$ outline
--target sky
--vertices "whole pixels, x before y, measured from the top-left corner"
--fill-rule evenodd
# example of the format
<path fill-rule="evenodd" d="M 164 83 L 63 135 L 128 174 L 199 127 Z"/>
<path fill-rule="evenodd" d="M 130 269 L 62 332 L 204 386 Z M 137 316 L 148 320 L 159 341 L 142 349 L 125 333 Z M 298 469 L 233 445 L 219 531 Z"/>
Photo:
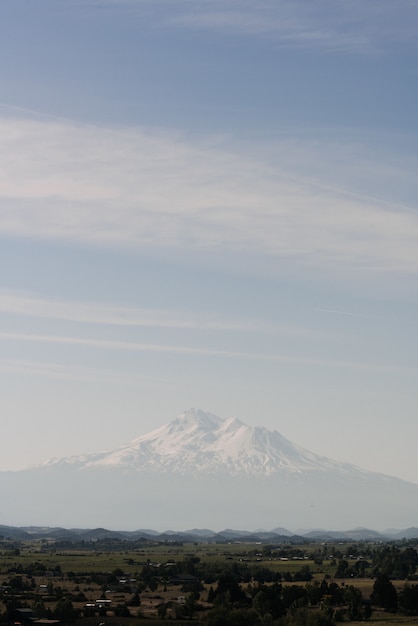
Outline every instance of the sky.
<path fill-rule="evenodd" d="M 14 0 L 0 3 L 0 383 L 2 424 L 0 470 L 18 469 L 53 458 L 110 449 L 163 425 L 191 407 L 272 429 L 314 452 L 418 483 L 418 349 L 418 233 L 417 190 L 418 0 L 354 0 L 98 0 Z"/>

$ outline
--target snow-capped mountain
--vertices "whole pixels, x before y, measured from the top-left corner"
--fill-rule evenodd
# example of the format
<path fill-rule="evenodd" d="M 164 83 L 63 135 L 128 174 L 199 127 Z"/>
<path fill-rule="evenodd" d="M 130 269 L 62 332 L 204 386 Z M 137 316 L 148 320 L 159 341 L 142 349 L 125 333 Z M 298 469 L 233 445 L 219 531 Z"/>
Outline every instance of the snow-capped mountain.
<path fill-rule="evenodd" d="M 164 426 L 113 450 L 49 461 L 40 466 L 16 472 L 0 472 L 0 499 L 3 511 L 7 512 L 7 524 L 24 525 L 79 527 L 92 526 L 131 529 L 149 527 L 158 529 L 211 528 L 333 528 L 337 530 L 361 526 L 378 529 L 416 527 L 418 523 L 418 486 L 384 474 L 373 473 L 348 464 L 342 464 L 317 455 L 289 441 L 277 432 L 261 427 L 251 428 L 237 419 L 223 419 L 199 410 L 189 410 Z"/>
<path fill-rule="evenodd" d="M 45 465 L 64 464 L 71 464 L 80 468 L 98 468 L 103 467 L 126 468 L 137 471 L 165 472 L 179 474 L 212 475 L 227 474 L 233 476 L 270 476 L 276 474 L 301 474 L 309 472 L 331 472 L 359 476 L 365 472 L 351 465 L 339 463 L 317 455 L 291 442 L 276 431 L 271 431 L 263 427 L 250 427 L 236 418 L 224 419 L 200 410 L 190 409 L 171 422 L 112 451 L 48 461 Z"/>

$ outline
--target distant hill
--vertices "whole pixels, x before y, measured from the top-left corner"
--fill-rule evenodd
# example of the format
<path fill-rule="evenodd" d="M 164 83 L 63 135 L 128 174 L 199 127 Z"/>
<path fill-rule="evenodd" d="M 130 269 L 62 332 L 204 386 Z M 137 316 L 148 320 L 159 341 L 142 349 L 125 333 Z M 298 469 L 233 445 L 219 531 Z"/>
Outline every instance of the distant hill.
<path fill-rule="evenodd" d="M 298 533 L 291 533 L 287 530 L 285 534 L 275 531 L 247 531 L 232 529 L 227 529 L 217 532 L 207 529 L 195 529 L 183 531 L 172 531 L 168 530 L 160 532 L 151 529 L 130 531 L 118 530 L 111 530 L 102 528 L 88 529 L 74 529 L 39 527 L 34 526 L 24 527 L 0 526 L 2 540 L 19 541 L 27 541 L 39 539 L 46 539 L 50 541 L 75 543 L 82 542 L 96 543 L 104 540 L 123 541 L 180 542 L 184 543 L 191 542 L 226 543 L 230 542 L 245 543 L 296 543 L 306 540 L 325 542 L 348 541 L 399 540 L 406 538 L 418 538 L 418 529 L 392 530 L 385 533 L 380 533 L 370 529 L 356 529 L 343 531 L 321 530 L 302 531 Z"/>

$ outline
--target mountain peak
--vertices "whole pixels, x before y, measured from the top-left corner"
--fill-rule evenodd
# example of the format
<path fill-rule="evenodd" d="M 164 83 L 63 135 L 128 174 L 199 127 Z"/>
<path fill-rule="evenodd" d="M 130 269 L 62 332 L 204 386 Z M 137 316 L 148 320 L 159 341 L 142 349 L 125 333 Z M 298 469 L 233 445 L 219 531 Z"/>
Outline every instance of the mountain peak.
<path fill-rule="evenodd" d="M 197 409 L 191 408 L 169 423 L 169 427 L 171 432 L 177 431 L 180 432 L 190 431 L 200 429 L 209 432 L 215 430 L 224 423 L 224 420 L 210 413 Z"/>
<path fill-rule="evenodd" d="M 167 424 L 120 447 L 113 451 L 61 460 L 59 464 L 70 463 L 81 468 L 94 467 L 111 467 L 140 472 L 165 473 L 198 476 L 222 475 L 263 477 L 278 474 L 282 475 L 297 474 L 301 475 L 315 471 L 345 471 L 349 473 L 357 469 L 350 466 L 343 466 L 312 453 L 292 443 L 276 431 L 271 431 L 263 427 L 251 427 L 236 418 L 223 419 L 211 413 L 191 408 Z"/>

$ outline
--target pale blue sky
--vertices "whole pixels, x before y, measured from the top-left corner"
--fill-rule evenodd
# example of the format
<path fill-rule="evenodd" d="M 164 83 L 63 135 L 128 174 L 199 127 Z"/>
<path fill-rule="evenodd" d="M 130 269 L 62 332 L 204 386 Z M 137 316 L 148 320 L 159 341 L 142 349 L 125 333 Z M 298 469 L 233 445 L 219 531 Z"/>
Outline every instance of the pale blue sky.
<path fill-rule="evenodd" d="M 3 427 L 0 443 L 0 469 L 15 469 L 50 458 L 114 447 L 165 423 L 191 406 L 273 429 L 317 453 L 418 482 L 417 289 L 418 268 L 417 161 L 418 1 L 316 1 L 82 0 L 14 0 L 0 3 L 0 360 Z"/>

